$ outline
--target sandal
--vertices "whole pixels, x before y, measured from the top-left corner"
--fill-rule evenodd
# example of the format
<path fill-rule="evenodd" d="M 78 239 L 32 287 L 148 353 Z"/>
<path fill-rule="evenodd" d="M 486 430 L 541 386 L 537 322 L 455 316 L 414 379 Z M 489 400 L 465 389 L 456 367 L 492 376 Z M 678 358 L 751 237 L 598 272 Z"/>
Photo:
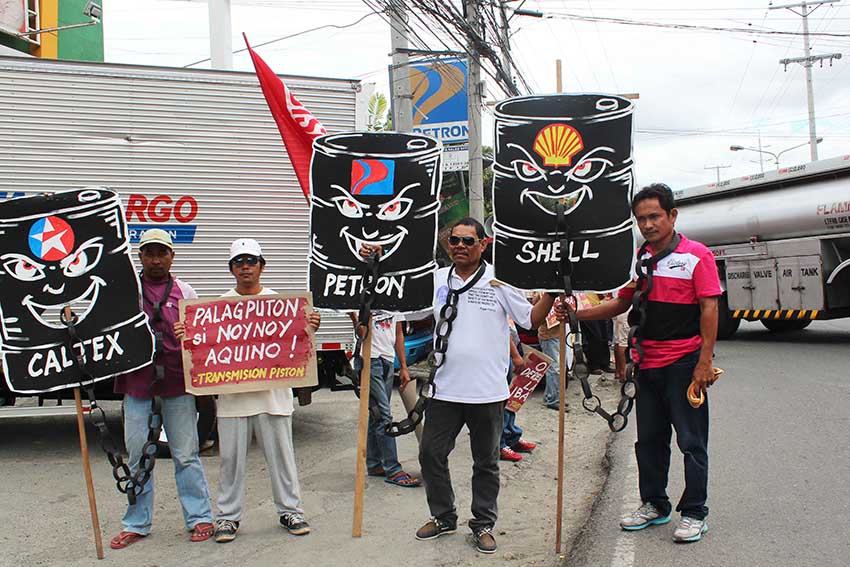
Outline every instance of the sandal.
<path fill-rule="evenodd" d="M 369 469 L 367 472 L 368 476 L 377 477 L 385 477 L 386 475 L 386 471 L 380 466 L 373 469 Z"/>
<path fill-rule="evenodd" d="M 210 538 L 214 535 L 214 527 L 212 523 L 206 522 L 201 522 L 195 525 L 189 538 L 191 542 L 199 542 L 204 541 Z"/>
<path fill-rule="evenodd" d="M 384 479 L 386 483 L 393 484 L 397 486 L 412 488 L 421 486 L 421 481 L 405 472 L 402 471 Z"/>
<path fill-rule="evenodd" d="M 125 548 L 146 536 L 146 534 L 139 534 L 134 532 L 122 531 L 110 540 L 110 547 L 113 549 L 121 549 Z"/>

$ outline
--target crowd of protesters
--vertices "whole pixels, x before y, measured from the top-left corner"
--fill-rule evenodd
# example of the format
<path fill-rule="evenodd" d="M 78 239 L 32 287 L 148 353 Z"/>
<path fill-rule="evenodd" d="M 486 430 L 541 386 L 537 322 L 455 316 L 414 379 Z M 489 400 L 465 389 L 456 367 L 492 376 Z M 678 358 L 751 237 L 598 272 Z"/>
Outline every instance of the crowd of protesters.
<path fill-rule="evenodd" d="M 454 224 L 447 241 L 452 264 L 435 272 L 434 317 L 451 295 L 457 302 L 457 316 L 444 358 L 435 375 L 434 395 L 426 409 L 419 451 L 420 479 L 404 471 L 398 459 L 395 439 L 384 432 L 393 418 L 390 410 L 396 359 L 400 361 L 400 388 L 411 382 L 405 358 L 401 319 L 389 313 L 373 313 L 367 463 L 368 475 L 382 477 L 390 485 L 411 489 L 423 485 L 430 517 L 414 534 L 417 540 L 430 540 L 457 531 L 458 515 L 448 461 L 462 428 L 467 428 L 472 459 L 470 528 L 477 551 L 490 554 L 497 550 L 494 528 L 498 517 L 499 460 L 517 462 L 536 445 L 524 440 L 514 412 L 504 409 L 513 368 L 523 367 L 522 347 L 514 326 L 537 330 L 541 349 L 556 361 L 545 377 L 543 404 L 558 409 L 561 395 L 558 369 L 566 306 L 552 293 L 538 293 L 529 301 L 521 291 L 495 280 L 493 267 L 482 259 L 488 244 L 483 225 L 468 217 Z M 677 542 L 696 542 L 707 532 L 708 403 L 696 409 L 688 405 L 685 393 L 692 379 L 703 392 L 710 382 L 720 289 L 713 257 L 704 246 L 675 233 L 676 212 L 671 189 L 655 184 L 636 194 L 631 205 L 639 228 L 648 243 L 647 257 L 667 255 L 657 262 L 643 349 L 646 356 L 638 374 L 636 454 L 640 476 L 641 507 L 619 521 L 623 530 L 637 530 L 670 522 L 672 507 L 666 492 L 673 428 L 685 463 L 685 491 L 676 508 L 682 515 L 672 537 Z M 247 452 L 255 436 L 266 460 L 278 522 L 291 534 L 302 536 L 311 532 L 303 511 L 292 437 L 293 394 L 290 388 L 219 395 L 218 405 L 219 483 L 215 521 L 198 449 L 195 400 L 185 392 L 180 347 L 186 328 L 178 319 L 177 301 L 197 297 L 190 285 L 171 276 L 170 268 L 176 256 L 169 233 L 153 228 L 142 235 L 139 250 L 144 307 L 162 341 L 155 362 L 166 374 L 153 393 L 150 389 L 152 366 L 116 379 L 116 390 L 124 394 L 125 440 L 132 470 L 137 469 L 146 438 L 151 395 L 161 396 L 164 427 L 169 439 L 179 499 L 190 541 L 233 541 L 243 517 Z M 590 369 L 596 373 L 613 372 L 619 380 L 625 376 L 628 323 L 623 319 L 635 290 L 634 282 L 610 298 L 590 297 L 577 310 Z M 231 244 L 227 266 L 236 283 L 226 296 L 277 293 L 260 282 L 266 263 L 259 241 L 242 237 Z M 146 537 L 151 531 L 153 511 L 153 480 L 149 481 L 123 517 L 123 530 L 110 541 L 111 548 L 122 549 Z M 317 330 L 322 320 L 316 312 L 309 314 L 308 324 Z M 611 366 L 612 342 L 616 363 Z M 680 271 L 672 273 L 670 259 Z M 360 252 L 381 254 L 379 249 Z"/>

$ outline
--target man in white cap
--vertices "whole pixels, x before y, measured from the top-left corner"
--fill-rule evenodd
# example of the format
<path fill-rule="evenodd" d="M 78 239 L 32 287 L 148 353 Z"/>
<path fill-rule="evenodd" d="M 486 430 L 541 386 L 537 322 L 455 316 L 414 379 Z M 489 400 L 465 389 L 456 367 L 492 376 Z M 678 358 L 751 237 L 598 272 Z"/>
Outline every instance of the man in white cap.
<path fill-rule="evenodd" d="M 136 472 L 149 431 L 148 420 L 151 413 L 151 396 L 161 397 L 163 426 L 166 433 L 174 466 L 177 491 L 187 529 L 191 531 L 190 540 L 194 542 L 207 540 L 214 534 L 208 488 L 199 454 L 197 424 L 197 413 L 195 397 L 186 393 L 180 343 L 175 334 L 174 323 L 179 320 L 178 300 L 196 298 L 197 294 L 189 285 L 171 275 L 170 270 L 174 257 L 173 242 L 168 232 L 160 229 L 149 229 L 142 234 L 139 245 L 139 259 L 142 265 L 141 277 L 143 306 L 157 339 L 157 349 L 154 364 L 115 378 L 115 392 L 124 394 L 124 438 L 129 455 L 131 471 Z M 148 535 L 151 530 L 154 496 L 152 477 L 144 486 L 135 503 L 129 506 L 122 520 L 123 530 L 109 542 L 112 549 L 122 549 Z"/>
<path fill-rule="evenodd" d="M 222 543 L 235 539 L 243 511 L 247 454 L 252 434 L 255 433 L 265 456 L 272 485 L 272 490 L 280 524 L 294 535 L 305 535 L 311 530 L 303 515 L 293 446 L 291 416 L 294 408 L 292 391 L 289 387 L 262 391 L 219 395 L 218 426 L 221 463 L 216 528 L 216 541 Z M 266 263 L 259 243 L 253 239 L 242 238 L 233 242 L 230 249 L 229 266 L 237 285 L 223 296 L 276 294 L 274 290 L 261 286 L 260 278 Z M 308 316 L 309 324 L 316 330 L 320 324 L 320 315 L 314 312 Z"/>

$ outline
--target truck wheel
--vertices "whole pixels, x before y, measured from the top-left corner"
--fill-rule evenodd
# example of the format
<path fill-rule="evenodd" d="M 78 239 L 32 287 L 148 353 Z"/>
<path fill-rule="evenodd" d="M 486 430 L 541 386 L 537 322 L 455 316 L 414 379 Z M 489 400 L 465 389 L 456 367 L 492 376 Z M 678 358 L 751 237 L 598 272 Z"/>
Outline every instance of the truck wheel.
<path fill-rule="evenodd" d="M 811 320 L 803 319 L 781 320 L 764 319 L 760 321 L 769 331 L 778 333 L 802 330 L 811 324 Z"/>
<path fill-rule="evenodd" d="M 724 293 L 720 298 L 718 306 L 718 328 L 717 339 L 722 340 L 731 339 L 740 325 L 740 319 L 733 317 L 731 312 L 728 308 L 728 302 L 727 295 Z"/>

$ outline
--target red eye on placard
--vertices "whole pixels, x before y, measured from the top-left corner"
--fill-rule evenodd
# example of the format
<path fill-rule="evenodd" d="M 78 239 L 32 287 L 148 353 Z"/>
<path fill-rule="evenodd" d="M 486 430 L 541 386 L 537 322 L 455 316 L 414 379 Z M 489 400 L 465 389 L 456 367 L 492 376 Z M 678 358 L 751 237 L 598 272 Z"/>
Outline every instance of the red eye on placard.
<path fill-rule="evenodd" d="M 573 173 L 580 175 L 586 175 L 590 171 L 592 167 L 592 162 L 586 161 L 577 166 Z"/>
<path fill-rule="evenodd" d="M 522 172 L 527 176 L 532 176 L 538 171 L 532 165 L 528 163 L 524 163 L 523 165 L 522 163 Z"/>
<path fill-rule="evenodd" d="M 396 202 L 386 207 L 384 210 L 387 213 L 393 213 L 397 212 L 400 208 L 400 204 Z"/>

